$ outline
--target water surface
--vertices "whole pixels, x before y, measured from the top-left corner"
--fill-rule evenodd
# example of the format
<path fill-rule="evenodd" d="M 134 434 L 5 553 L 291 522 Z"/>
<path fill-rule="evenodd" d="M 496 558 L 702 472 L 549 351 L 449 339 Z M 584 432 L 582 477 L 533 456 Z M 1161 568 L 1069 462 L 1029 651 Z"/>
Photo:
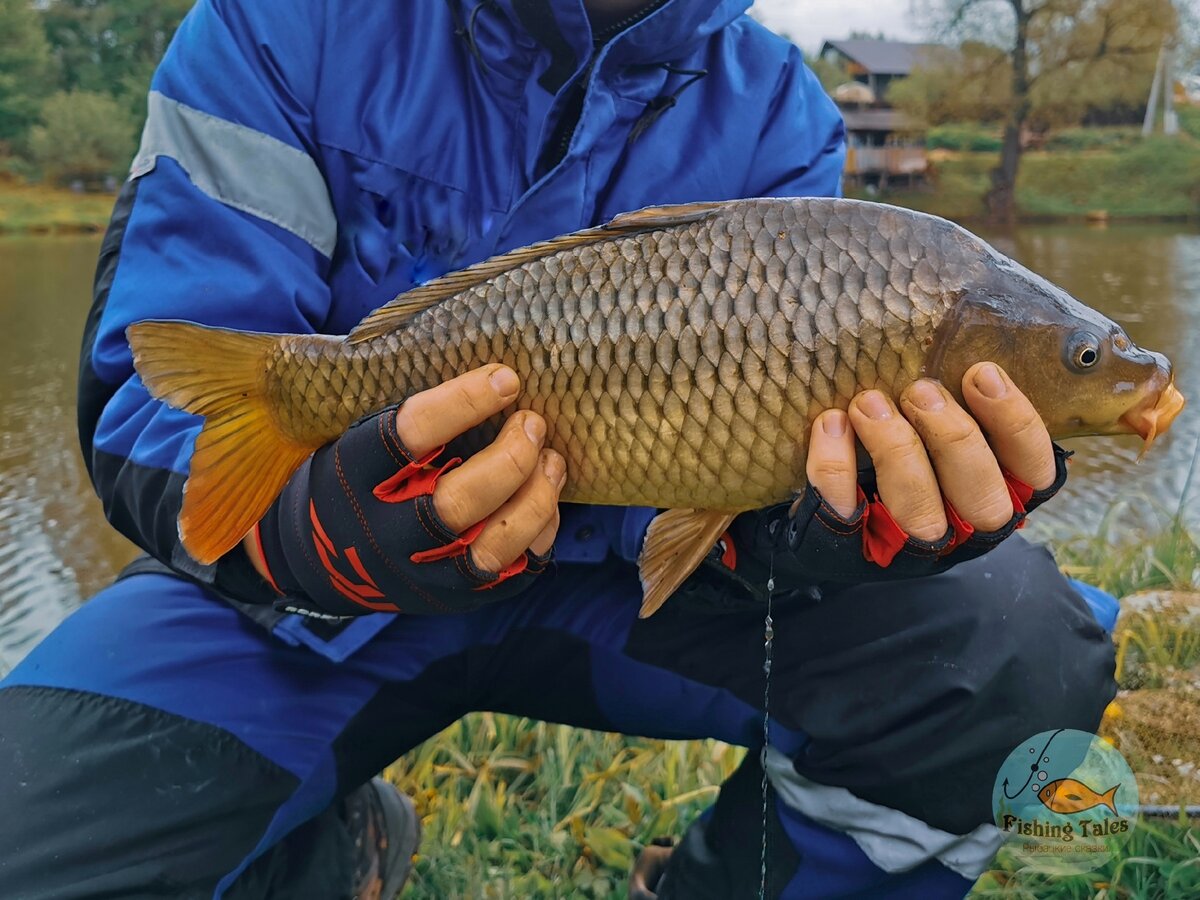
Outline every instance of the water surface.
<path fill-rule="evenodd" d="M 78 349 L 88 306 L 98 238 L 33 237 L 0 239 L 0 675 L 14 664 L 36 640 L 87 597 L 109 582 L 136 551 L 106 525 L 80 456 L 75 431 L 75 379 Z M 1128 501 L 1128 510 L 1117 519 L 1126 540 L 1136 539 L 1137 529 L 1154 507 L 1173 509 L 1179 502 L 1200 431 L 1200 285 L 1200 229 L 1171 225 L 1118 225 L 1102 228 L 1070 225 L 1027 227 L 1014 232 L 986 234 L 998 247 L 1123 324 L 1137 343 L 1165 353 L 1177 364 L 1179 387 L 1193 403 L 1140 466 L 1135 461 L 1141 444 L 1136 438 L 1084 439 L 1072 442 L 1078 452 L 1064 493 L 1036 517 L 1039 532 L 1093 532 L 1101 516 L 1119 499 Z"/>

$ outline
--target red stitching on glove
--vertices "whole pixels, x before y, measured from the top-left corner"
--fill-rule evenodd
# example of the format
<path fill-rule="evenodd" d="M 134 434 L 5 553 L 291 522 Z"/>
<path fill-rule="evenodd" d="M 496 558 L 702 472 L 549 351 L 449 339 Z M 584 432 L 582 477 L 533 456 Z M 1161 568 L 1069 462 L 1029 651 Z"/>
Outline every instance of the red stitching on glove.
<path fill-rule="evenodd" d="M 889 566 L 908 540 L 909 536 L 895 520 L 890 512 L 882 502 L 876 499 L 866 505 L 864 510 L 863 533 L 863 553 L 866 560 L 885 568 Z M 865 497 L 860 487 L 858 492 L 860 504 Z"/>
<path fill-rule="evenodd" d="M 457 539 L 445 545 L 427 550 L 413 553 L 409 558 L 413 563 L 421 564 L 465 555 L 469 547 L 476 539 L 482 531 L 487 522 L 486 518 L 471 526 L 459 535 Z"/>
<path fill-rule="evenodd" d="M 258 556 L 262 566 L 263 572 L 270 587 L 282 597 L 285 593 L 280 589 L 269 567 L 264 550 L 261 532 L 261 523 L 259 522 L 254 525 L 253 534 L 258 552 Z"/>

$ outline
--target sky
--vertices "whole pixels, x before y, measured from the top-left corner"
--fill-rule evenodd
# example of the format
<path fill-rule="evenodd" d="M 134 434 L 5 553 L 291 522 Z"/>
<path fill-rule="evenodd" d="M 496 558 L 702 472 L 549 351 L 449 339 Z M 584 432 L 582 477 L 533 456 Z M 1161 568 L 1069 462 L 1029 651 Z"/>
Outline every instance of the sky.
<path fill-rule="evenodd" d="M 807 52 L 817 52 L 825 39 L 847 37 L 851 31 L 883 32 L 886 37 L 900 40 L 919 41 L 924 37 L 914 24 L 910 0 L 755 0 L 754 14 L 774 30 L 785 34 Z"/>

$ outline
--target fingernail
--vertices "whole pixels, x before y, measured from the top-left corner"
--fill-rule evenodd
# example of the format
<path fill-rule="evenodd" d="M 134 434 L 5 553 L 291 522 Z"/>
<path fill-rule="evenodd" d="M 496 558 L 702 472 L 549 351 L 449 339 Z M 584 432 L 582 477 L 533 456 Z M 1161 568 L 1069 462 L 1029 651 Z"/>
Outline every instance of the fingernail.
<path fill-rule="evenodd" d="M 545 423 L 541 416 L 531 413 L 526 416 L 524 423 L 524 430 L 529 439 L 536 444 L 540 444 L 545 434 Z"/>
<path fill-rule="evenodd" d="M 559 454 L 546 454 L 543 463 L 543 471 L 547 479 L 557 487 L 561 486 L 565 480 L 566 476 L 565 463 Z"/>
<path fill-rule="evenodd" d="M 891 406 L 881 392 L 874 390 L 869 390 L 858 396 L 856 403 L 859 410 L 869 418 L 880 420 L 890 418 L 892 414 Z"/>
<path fill-rule="evenodd" d="M 985 396 L 992 399 L 999 399 L 1007 393 L 1007 386 L 997 366 L 990 362 L 978 368 L 973 378 L 976 388 Z"/>
<path fill-rule="evenodd" d="M 825 434 L 832 437 L 839 437 L 844 435 L 846 428 L 847 416 L 841 409 L 834 409 L 826 412 L 822 417 L 822 428 Z"/>
<path fill-rule="evenodd" d="M 946 404 L 944 396 L 935 384 L 926 380 L 919 380 L 910 387 L 907 394 L 909 400 L 918 408 L 925 411 L 936 411 L 944 408 Z"/>
<path fill-rule="evenodd" d="M 520 385 L 518 377 L 514 371 L 506 367 L 501 367 L 490 374 L 489 379 L 492 386 L 501 397 L 506 397 L 515 394 L 518 390 Z"/>

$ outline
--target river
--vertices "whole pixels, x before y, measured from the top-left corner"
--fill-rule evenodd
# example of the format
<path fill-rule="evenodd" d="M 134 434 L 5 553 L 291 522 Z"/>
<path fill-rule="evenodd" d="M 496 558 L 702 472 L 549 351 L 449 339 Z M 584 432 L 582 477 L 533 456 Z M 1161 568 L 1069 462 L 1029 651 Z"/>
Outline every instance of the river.
<path fill-rule="evenodd" d="M 100 239 L 89 236 L 0 238 L 0 676 L 57 622 L 102 586 L 135 554 L 135 549 L 106 525 L 99 503 L 90 486 L 76 440 L 74 399 L 78 347 L 90 300 L 90 284 Z M 1188 226 L 1138 224 L 1102 228 L 1077 225 L 1033 226 L 987 236 L 1000 248 L 1123 324 L 1140 345 L 1166 353 L 1178 365 L 1180 390 L 1194 401 L 1200 394 L 1200 293 L 1200 230 Z M 1038 533 L 1093 533 L 1101 516 L 1119 499 L 1128 502 L 1123 539 L 1133 540 L 1141 523 L 1154 522 L 1155 510 L 1174 510 L 1179 503 L 1200 432 L 1200 416 L 1187 411 L 1140 465 L 1136 460 L 1141 442 L 1134 438 L 1075 440 L 1078 452 L 1064 494 L 1036 516 Z"/>

